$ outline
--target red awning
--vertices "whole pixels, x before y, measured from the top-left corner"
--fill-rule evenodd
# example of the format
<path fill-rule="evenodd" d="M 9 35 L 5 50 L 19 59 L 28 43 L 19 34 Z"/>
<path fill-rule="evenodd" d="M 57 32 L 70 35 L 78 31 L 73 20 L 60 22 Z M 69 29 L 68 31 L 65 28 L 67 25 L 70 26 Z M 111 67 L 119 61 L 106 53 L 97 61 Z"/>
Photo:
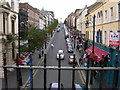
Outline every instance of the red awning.
<path fill-rule="evenodd" d="M 98 62 L 102 60 L 102 54 L 103 54 L 105 58 L 109 53 L 95 46 L 94 47 L 94 54 L 99 58 L 97 60 Z M 92 53 L 93 46 L 90 46 L 89 48 L 85 50 L 86 52 L 90 54 L 91 53 Z"/>

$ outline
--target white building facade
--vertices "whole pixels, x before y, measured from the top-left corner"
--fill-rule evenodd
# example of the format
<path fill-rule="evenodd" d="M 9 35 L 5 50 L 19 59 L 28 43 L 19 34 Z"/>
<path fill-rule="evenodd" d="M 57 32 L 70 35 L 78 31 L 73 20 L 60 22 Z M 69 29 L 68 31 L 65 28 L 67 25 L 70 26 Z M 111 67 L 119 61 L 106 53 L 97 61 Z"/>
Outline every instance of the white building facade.
<path fill-rule="evenodd" d="M 14 63 L 14 58 L 16 58 L 16 54 L 18 50 L 17 51 L 18 39 L 18 20 L 19 4 L 19 0 L 1 0 L 0 3 L 0 65 L 3 65 L 3 54 L 5 51 L 6 55 L 6 64 L 9 65 L 13 65 Z M 0 78 L 3 78 L 3 71 L 0 67 Z"/>

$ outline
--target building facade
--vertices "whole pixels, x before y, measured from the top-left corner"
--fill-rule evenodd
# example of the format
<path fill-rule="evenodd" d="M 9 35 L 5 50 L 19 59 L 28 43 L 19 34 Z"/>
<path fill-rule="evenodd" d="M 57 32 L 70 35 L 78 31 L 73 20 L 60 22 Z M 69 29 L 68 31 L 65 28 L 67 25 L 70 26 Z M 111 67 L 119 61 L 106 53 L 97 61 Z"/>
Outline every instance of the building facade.
<path fill-rule="evenodd" d="M 25 20 L 21 20 L 19 21 L 26 23 L 27 21 L 27 23 L 35 25 L 37 27 L 39 27 L 39 13 L 38 9 L 37 9 L 33 7 L 27 3 L 20 3 L 19 5 L 19 9 L 24 11 L 24 12 L 28 12 L 26 13 L 27 15 L 26 14 L 27 17 L 26 22 L 23 21 Z M 22 17 L 24 18 L 25 17 L 21 16 Z M 19 12 L 22 13 L 23 13 L 23 12 Z M 23 18 L 21 18 L 21 19 L 22 19 Z"/>
<path fill-rule="evenodd" d="M 119 32 L 120 30 L 120 25 L 119 27 L 120 23 L 119 25 L 120 21 L 120 0 L 117 0 L 114 2 L 110 0 L 109 0 L 105 2 L 97 2 L 90 6 L 89 9 L 89 13 L 86 18 L 88 18 L 88 21 L 89 27 L 86 28 L 86 31 L 89 37 L 89 39 L 93 40 L 92 39 L 93 33 L 93 17 L 95 14 L 95 41 L 99 43 L 105 44 L 105 45 L 109 46 L 109 38 L 110 32 Z"/>
<path fill-rule="evenodd" d="M 49 26 L 52 22 L 53 23 L 55 18 L 54 17 L 54 12 L 52 11 L 47 11 L 43 9 L 41 10 L 42 16 L 43 14 L 46 22 L 44 23 L 46 24 L 45 27 Z"/>
<path fill-rule="evenodd" d="M 18 42 L 18 19 L 19 5 L 19 1 L 17 0 L 1 0 L 0 3 L 0 21 L 1 19 L 0 24 L 0 65 L 3 65 L 3 54 L 5 51 L 6 55 L 6 64 L 9 65 L 13 65 L 14 63 L 14 58 L 16 57 Z M 3 74 L 2 70 L 0 70 L 0 78 L 2 78 Z"/>
<path fill-rule="evenodd" d="M 85 28 L 86 30 L 85 23 L 85 16 L 86 16 L 88 12 L 87 13 L 88 10 L 86 5 L 83 9 L 82 8 L 79 14 L 79 16 L 77 16 L 77 22 L 76 20 L 77 26 L 76 24 L 77 31 L 78 29 L 81 34 L 85 34 Z"/>

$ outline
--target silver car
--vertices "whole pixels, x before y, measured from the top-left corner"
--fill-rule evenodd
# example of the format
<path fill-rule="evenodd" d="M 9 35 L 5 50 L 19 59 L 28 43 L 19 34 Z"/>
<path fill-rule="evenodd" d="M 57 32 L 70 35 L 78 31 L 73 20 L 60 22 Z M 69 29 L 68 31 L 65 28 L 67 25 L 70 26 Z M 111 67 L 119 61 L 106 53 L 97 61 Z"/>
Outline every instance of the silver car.
<path fill-rule="evenodd" d="M 58 50 L 57 57 L 58 60 L 59 58 L 59 54 L 60 56 L 60 60 L 63 59 L 64 59 L 64 51 L 62 50 Z"/>

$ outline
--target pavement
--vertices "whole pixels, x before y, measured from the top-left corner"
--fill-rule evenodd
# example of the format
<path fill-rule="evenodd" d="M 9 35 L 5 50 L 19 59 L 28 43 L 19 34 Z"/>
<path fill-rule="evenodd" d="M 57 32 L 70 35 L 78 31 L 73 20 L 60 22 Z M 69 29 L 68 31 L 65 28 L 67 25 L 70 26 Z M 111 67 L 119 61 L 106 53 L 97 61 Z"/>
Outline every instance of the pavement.
<path fill-rule="evenodd" d="M 89 81 L 88 86 L 89 90 L 95 90 L 99 88 L 100 88 L 100 79 L 102 83 L 101 82 L 101 87 L 104 88 L 110 88 L 108 85 L 104 84 L 104 80 L 100 78 L 100 73 L 97 74 L 97 78 L 94 78 L 93 76 L 93 84 L 90 84 L 90 76 L 91 72 L 89 72 L 89 79 L 88 83 Z M 79 59 L 81 56 L 81 55 L 85 53 L 84 50 L 79 51 L 75 49 L 76 59 L 77 57 L 78 62 L 78 66 L 80 67 L 84 67 L 85 66 L 81 65 L 80 66 Z M 82 76 L 86 84 L 86 71 L 85 70 L 81 70 Z"/>

